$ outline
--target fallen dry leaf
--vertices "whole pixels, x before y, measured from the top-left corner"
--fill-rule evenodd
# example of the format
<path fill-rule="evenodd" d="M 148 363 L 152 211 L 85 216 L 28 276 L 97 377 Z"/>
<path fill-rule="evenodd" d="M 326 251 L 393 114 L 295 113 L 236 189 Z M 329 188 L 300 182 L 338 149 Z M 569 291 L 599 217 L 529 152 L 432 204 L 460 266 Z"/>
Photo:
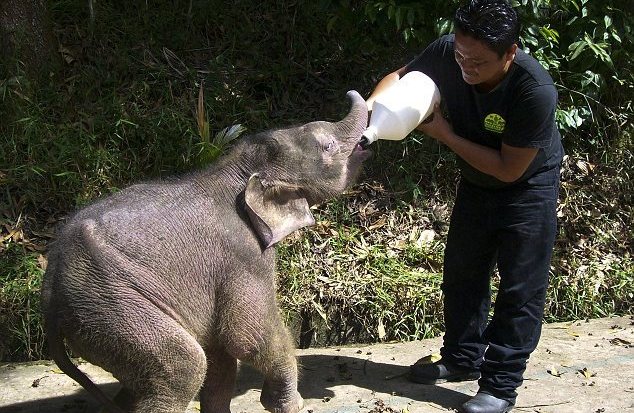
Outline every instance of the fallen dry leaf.
<path fill-rule="evenodd" d="M 591 173 L 592 173 L 595 168 L 595 165 L 583 160 L 578 160 L 576 163 L 577 168 L 585 175 L 587 176 Z"/>
<path fill-rule="evenodd" d="M 375 229 L 381 228 L 381 227 L 385 226 L 387 221 L 385 217 L 383 217 L 376 221 L 368 227 L 368 230 L 371 231 Z"/>
<path fill-rule="evenodd" d="M 39 265 L 42 270 L 46 270 L 48 261 L 47 260 L 42 254 L 39 254 L 37 258 L 38 265 Z"/>
<path fill-rule="evenodd" d="M 617 338 L 610 339 L 609 342 L 614 345 L 619 345 L 627 347 L 632 347 L 632 343 L 631 342 L 617 337 Z"/>
<path fill-rule="evenodd" d="M 590 371 L 585 367 L 583 369 L 579 370 L 579 374 L 580 373 L 586 378 L 590 378 L 596 376 L 596 373 L 594 373 Z"/>
<path fill-rule="evenodd" d="M 558 377 L 562 377 L 560 376 L 564 373 L 559 371 L 554 367 L 547 369 L 547 372 L 553 376 Z"/>
<path fill-rule="evenodd" d="M 382 319 L 379 319 L 378 329 L 378 333 L 379 339 L 383 339 L 386 335 L 386 333 L 384 325 Z"/>
<path fill-rule="evenodd" d="M 407 248 L 407 241 L 403 239 L 399 239 L 393 241 L 389 244 L 391 248 L 401 251 Z"/>
<path fill-rule="evenodd" d="M 49 376 L 43 376 L 43 377 L 36 379 L 33 381 L 31 386 L 35 388 L 35 387 L 39 387 L 41 380 Z"/>
<path fill-rule="evenodd" d="M 415 363 L 416 365 L 425 364 L 431 364 L 436 362 L 440 360 L 441 359 L 441 355 L 437 353 L 433 353 L 420 359 Z"/>

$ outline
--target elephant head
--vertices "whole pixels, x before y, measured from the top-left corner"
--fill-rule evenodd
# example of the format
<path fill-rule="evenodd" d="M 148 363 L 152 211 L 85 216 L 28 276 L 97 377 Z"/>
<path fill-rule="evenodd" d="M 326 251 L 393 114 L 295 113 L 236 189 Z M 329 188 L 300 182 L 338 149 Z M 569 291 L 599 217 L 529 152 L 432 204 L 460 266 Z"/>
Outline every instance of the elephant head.
<path fill-rule="evenodd" d="M 362 162 L 371 155 L 371 151 L 363 148 L 359 143 L 363 132 L 367 125 L 367 107 L 363 98 L 355 91 L 350 91 L 347 95 L 352 103 L 351 110 L 343 120 L 336 122 L 316 121 L 297 127 L 278 130 L 266 134 L 253 136 L 251 143 L 266 145 L 268 153 L 272 154 L 248 179 L 245 192 L 245 201 L 248 214 L 254 228 L 265 248 L 269 247 L 282 239 L 293 231 L 305 226 L 313 225 L 315 221 L 310 211 L 310 206 L 320 203 L 342 193 L 356 178 L 361 170 Z"/>

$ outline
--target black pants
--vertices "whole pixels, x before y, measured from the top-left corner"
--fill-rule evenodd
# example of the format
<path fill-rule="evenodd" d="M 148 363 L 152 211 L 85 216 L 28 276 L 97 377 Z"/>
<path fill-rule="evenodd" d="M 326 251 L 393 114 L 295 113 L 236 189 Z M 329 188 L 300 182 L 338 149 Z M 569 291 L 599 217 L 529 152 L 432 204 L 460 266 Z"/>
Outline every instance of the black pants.
<path fill-rule="evenodd" d="M 453 209 L 445 254 L 442 290 L 444 294 L 444 311 L 446 331 L 441 356 L 463 367 L 475 367 L 481 370 L 480 389 L 515 403 L 516 390 L 521 384 L 529 355 L 536 348 L 540 335 L 552 251 L 557 230 L 556 212 L 559 184 L 559 168 L 543 173 L 540 177 L 508 188 L 492 190 L 474 186 L 463 179 L 459 187 L 455 205 Z M 490 320 L 491 295 L 490 280 L 496 264 L 501 277 L 493 313 Z"/>

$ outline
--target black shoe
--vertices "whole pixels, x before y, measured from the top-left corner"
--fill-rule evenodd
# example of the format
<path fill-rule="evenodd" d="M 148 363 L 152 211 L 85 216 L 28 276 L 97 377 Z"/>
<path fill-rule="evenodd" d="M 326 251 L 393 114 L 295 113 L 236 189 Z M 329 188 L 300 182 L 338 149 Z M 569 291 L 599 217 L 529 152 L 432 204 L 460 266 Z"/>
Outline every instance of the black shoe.
<path fill-rule="evenodd" d="M 409 379 L 414 382 L 424 384 L 436 384 L 451 381 L 449 382 L 476 380 L 480 378 L 480 372 L 477 370 L 460 367 L 448 362 L 441 360 L 430 364 L 415 364 L 410 366 Z"/>
<path fill-rule="evenodd" d="M 511 411 L 513 404 L 507 400 L 501 399 L 487 393 L 482 392 L 478 392 L 475 396 L 461 406 L 460 412 L 465 413 L 505 413 Z"/>

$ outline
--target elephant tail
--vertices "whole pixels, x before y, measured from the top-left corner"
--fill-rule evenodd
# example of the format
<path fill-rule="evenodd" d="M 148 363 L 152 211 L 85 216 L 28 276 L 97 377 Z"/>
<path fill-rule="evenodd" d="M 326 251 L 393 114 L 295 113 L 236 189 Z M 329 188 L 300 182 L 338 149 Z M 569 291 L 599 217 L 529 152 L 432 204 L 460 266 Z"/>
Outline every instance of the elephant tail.
<path fill-rule="evenodd" d="M 45 329 L 47 337 L 50 355 L 60 369 L 67 375 L 77 382 L 97 400 L 106 407 L 106 411 L 110 413 L 125 413 L 123 409 L 118 406 L 84 373 L 71 361 L 66 351 L 63 334 L 56 315 L 49 316 L 45 316 Z"/>

